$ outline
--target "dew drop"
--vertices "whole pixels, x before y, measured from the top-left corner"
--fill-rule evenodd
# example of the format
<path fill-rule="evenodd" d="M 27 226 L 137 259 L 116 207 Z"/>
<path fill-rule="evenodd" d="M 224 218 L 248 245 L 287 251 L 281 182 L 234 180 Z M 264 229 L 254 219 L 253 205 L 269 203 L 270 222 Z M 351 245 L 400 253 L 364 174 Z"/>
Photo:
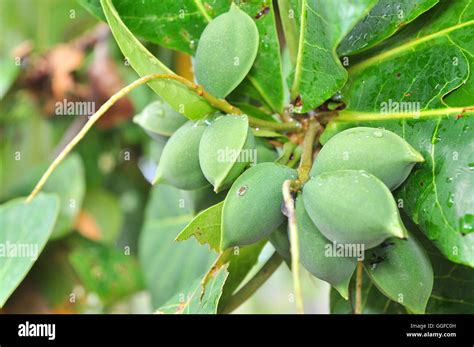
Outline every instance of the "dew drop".
<path fill-rule="evenodd" d="M 382 131 L 374 131 L 373 134 L 374 137 L 378 138 L 382 138 L 383 136 L 383 135 Z"/>

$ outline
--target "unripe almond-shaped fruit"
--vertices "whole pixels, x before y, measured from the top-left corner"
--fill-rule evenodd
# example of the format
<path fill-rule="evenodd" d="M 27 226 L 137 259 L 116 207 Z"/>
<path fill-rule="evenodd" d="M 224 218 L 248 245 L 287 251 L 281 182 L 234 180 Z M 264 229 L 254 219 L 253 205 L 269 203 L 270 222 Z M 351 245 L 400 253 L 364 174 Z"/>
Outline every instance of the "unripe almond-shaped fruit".
<path fill-rule="evenodd" d="M 170 137 L 163 150 L 153 184 L 162 183 L 167 183 L 177 188 L 185 190 L 193 190 L 201 188 L 209 184 L 201 171 L 199 163 L 199 143 L 206 126 L 202 123 L 196 123 L 189 121 L 181 127 Z"/>
<path fill-rule="evenodd" d="M 430 260 L 421 244 L 411 233 L 407 239 L 403 240 L 392 238 L 387 240 L 377 247 L 366 252 L 366 256 L 364 261 L 364 265 L 371 280 L 384 295 L 406 307 L 411 313 L 424 314 L 433 286 L 433 280 L 434 276 Z"/>
<path fill-rule="evenodd" d="M 285 218 L 281 211 L 281 207 L 283 198 L 282 193 L 282 186 L 284 181 L 289 179 L 294 180 L 297 176 L 296 171 L 285 166 L 273 163 L 261 163 L 245 171 L 234 183 L 230 189 L 225 200 L 222 215 L 222 222 L 221 249 L 223 250 L 233 246 L 241 246 L 251 244 L 265 238 L 281 224 Z"/>
<path fill-rule="evenodd" d="M 361 170 L 339 170 L 323 173 L 309 180 L 303 188 L 304 205 L 310 218 L 325 237 L 332 241 L 344 244 L 363 244 L 366 249 L 373 248 L 389 237 L 406 238 L 407 232 L 401 220 L 396 203 L 390 191 L 385 184 L 373 175 Z"/>
<path fill-rule="evenodd" d="M 291 249 L 288 232 L 288 222 L 283 222 L 278 228 L 269 235 L 269 240 L 272 245 L 275 249 L 275 250 L 287 263 L 291 263 Z"/>
<path fill-rule="evenodd" d="M 197 81 L 200 84 L 211 94 L 219 98 L 224 98 L 239 85 L 249 72 L 253 64 L 257 54 L 259 43 L 259 35 L 257 27 L 253 19 L 243 11 L 236 5 L 233 2 L 229 11 L 213 19 L 205 28 L 200 38 L 196 54 L 194 69 Z"/>
<path fill-rule="evenodd" d="M 144 108 L 142 112 L 133 117 L 133 121 L 144 129 L 152 138 L 160 140 L 164 137 L 169 137 L 187 121 L 188 119 L 173 109 L 166 103 L 160 100 L 151 103 Z"/>
<path fill-rule="evenodd" d="M 226 189 L 231 186 L 233 182 L 244 170 L 251 162 L 256 163 L 255 144 L 254 137 L 249 126 L 248 118 L 245 114 L 241 116 L 227 115 L 219 118 L 209 125 L 204 132 L 199 145 L 199 160 L 201 169 L 204 175 L 213 186 L 216 193 Z"/>
<path fill-rule="evenodd" d="M 352 254 L 352 257 L 345 256 L 341 256 L 335 251 L 336 247 L 345 247 L 341 244 L 335 245 L 321 234 L 306 212 L 302 196 L 300 194 L 296 201 L 296 214 L 298 229 L 300 253 L 300 262 L 308 271 L 316 277 L 329 283 L 339 292 L 342 297 L 348 299 L 349 284 L 352 275 L 356 267 L 358 256 L 363 257 L 363 250 L 361 246 L 360 250 L 361 254 Z M 354 247 L 350 247 L 351 250 L 356 250 Z"/>
<path fill-rule="evenodd" d="M 403 183 L 410 173 L 415 164 L 423 162 L 424 158 L 411 145 L 398 135 L 390 131 L 382 129 L 365 127 L 356 127 L 341 132 L 331 138 L 322 148 L 315 161 L 311 171 L 311 176 L 315 176 L 325 172 L 340 170 L 364 170 L 374 175 L 384 182 L 392 191 Z"/>

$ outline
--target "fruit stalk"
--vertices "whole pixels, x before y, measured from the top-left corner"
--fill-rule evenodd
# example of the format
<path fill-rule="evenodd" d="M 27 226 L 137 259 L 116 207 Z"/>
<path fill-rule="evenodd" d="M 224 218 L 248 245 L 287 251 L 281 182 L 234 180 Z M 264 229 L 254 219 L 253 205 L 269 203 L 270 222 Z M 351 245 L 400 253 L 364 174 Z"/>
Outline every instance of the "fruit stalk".
<path fill-rule="evenodd" d="M 273 122 L 251 117 L 249 117 L 249 122 L 251 126 L 259 128 L 264 128 L 271 129 L 279 131 L 297 131 L 301 130 L 301 124 L 298 122 L 294 121 L 283 123 L 279 123 Z"/>
<path fill-rule="evenodd" d="M 297 314 L 304 314 L 304 306 L 302 296 L 300 278 L 300 262 L 299 245 L 298 230 L 295 212 L 294 200 L 291 193 L 291 188 L 293 181 L 289 180 L 286 180 L 283 185 L 283 196 L 288 218 L 288 225 L 290 232 L 291 265 L 293 280 L 296 308 Z"/>
<path fill-rule="evenodd" d="M 309 122 L 309 126 L 304 138 L 303 147 L 303 151 L 301 157 L 300 167 L 298 169 L 299 184 L 302 186 L 309 178 L 309 173 L 311 169 L 313 161 L 313 149 L 316 136 L 320 129 L 320 124 L 313 117 Z"/>

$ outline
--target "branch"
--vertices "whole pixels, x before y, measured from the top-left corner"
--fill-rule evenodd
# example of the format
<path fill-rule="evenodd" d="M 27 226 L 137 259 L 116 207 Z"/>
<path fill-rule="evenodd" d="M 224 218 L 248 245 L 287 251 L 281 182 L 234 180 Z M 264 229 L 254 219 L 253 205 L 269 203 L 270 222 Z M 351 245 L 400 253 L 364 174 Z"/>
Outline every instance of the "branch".
<path fill-rule="evenodd" d="M 249 115 L 249 121 L 250 125 L 256 127 L 260 128 L 264 128 L 282 131 L 298 131 L 302 128 L 300 123 L 295 121 L 283 123 L 279 123 L 273 122 L 251 117 Z"/>
<path fill-rule="evenodd" d="M 300 166 L 298 169 L 299 184 L 302 185 L 309 179 L 309 173 L 311 169 L 313 162 L 313 148 L 317 133 L 320 129 L 320 124 L 314 119 L 310 119 L 309 123 L 309 127 L 305 135 L 303 146 L 303 151 L 301 157 L 301 161 Z"/>
<path fill-rule="evenodd" d="M 304 306 L 302 296 L 300 278 L 300 266 L 299 243 L 297 223 L 296 219 L 294 201 L 291 192 L 291 187 L 294 182 L 290 180 L 286 180 L 283 185 L 283 196 L 288 218 L 288 222 L 290 233 L 291 259 L 291 265 L 293 280 L 296 308 L 297 313 L 302 314 L 304 313 Z"/>
<path fill-rule="evenodd" d="M 208 101 L 210 105 L 226 113 L 241 114 L 241 110 L 230 104 L 226 100 L 217 98 L 208 93 L 200 86 L 180 76 L 172 74 L 152 74 L 143 77 L 133 82 L 116 93 L 105 102 L 94 115 L 93 114 L 84 126 L 71 141 L 64 148 L 54 160 L 42 177 L 26 200 L 27 203 L 31 202 L 32 200 L 42 188 L 50 176 L 61 162 L 84 137 L 94 124 L 121 98 L 137 87 L 156 79 L 169 79 L 176 80 L 185 85 L 189 88 Z"/>
<path fill-rule="evenodd" d="M 230 313 L 240 306 L 244 302 L 254 294 L 279 267 L 283 260 L 281 256 L 275 252 L 269 259 L 262 267 L 253 278 L 248 281 L 239 291 L 229 298 L 226 304 L 220 312 L 225 314 Z"/>

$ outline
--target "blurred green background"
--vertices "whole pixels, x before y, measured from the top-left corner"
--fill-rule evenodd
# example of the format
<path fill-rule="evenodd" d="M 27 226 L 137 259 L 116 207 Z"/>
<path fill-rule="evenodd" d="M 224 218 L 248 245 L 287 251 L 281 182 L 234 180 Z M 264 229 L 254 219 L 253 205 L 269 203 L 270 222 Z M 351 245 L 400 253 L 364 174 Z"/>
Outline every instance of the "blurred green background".
<path fill-rule="evenodd" d="M 167 186 L 152 188 L 149 182 L 154 173 L 165 138 L 153 141 L 131 118 L 158 97 L 147 87 L 140 87 L 106 114 L 103 121 L 90 131 L 71 156 L 61 165 L 45 187 L 45 191 L 59 194 L 61 201 L 60 217 L 52 236 L 37 262 L 1 312 L 8 313 L 46 312 L 67 313 L 150 313 L 205 272 L 214 259 L 205 246 L 201 246 L 193 239 L 178 243 L 173 239 L 197 211 L 210 204 L 204 192 L 182 192 Z M 0 87 L 1 181 L 0 202 L 27 195 L 49 163 L 87 120 L 87 114 L 58 114 L 56 104 L 64 101 L 87 102 L 96 109 L 113 93 L 138 77 L 127 64 L 105 26 L 73 0 L 0 0 L 0 21 L 2 36 L 0 43 Z M 291 273 L 284 263 L 264 286 L 247 302 L 236 311 L 240 313 L 293 313 L 295 309 L 292 292 Z M 307 313 L 329 313 L 328 285 L 303 271 L 303 288 Z M 146 45 L 152 52 L 181 75 L 189 76 L 190 58 L 158 46 Z M 262 253 L 253 274 L 273 252 L 270 245 Z"/>

